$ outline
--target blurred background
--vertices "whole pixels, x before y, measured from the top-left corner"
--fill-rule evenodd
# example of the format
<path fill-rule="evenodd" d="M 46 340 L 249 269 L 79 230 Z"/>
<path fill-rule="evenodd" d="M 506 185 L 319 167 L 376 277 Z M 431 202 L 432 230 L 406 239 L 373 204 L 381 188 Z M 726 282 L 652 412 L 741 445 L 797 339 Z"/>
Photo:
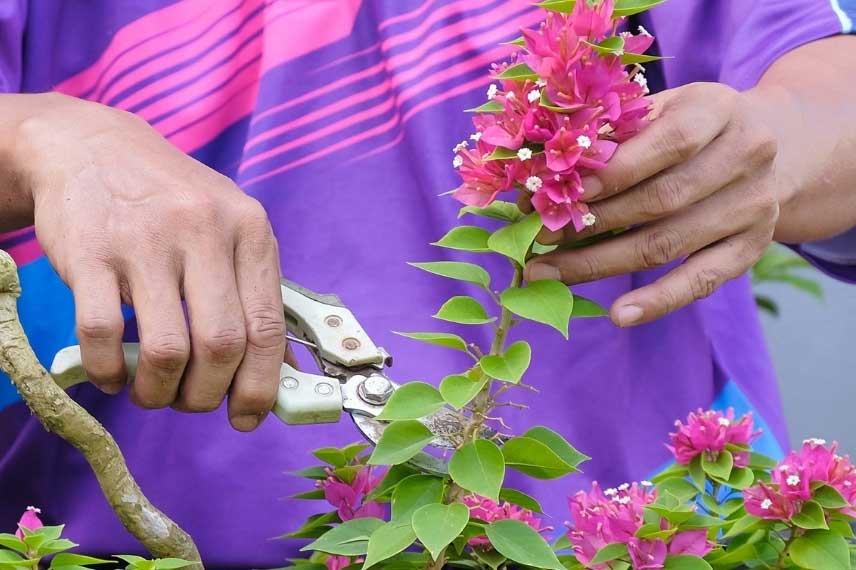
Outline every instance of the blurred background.
<path fill-rule="evenodd" d="M 842 451 L 856 457 L 856 340 L 856 286 L 839 282 L 802 263 L 782 247 L 774 247 L 754 269 L 755 291 L 761 306 L 761 317 L 780 382 L 785 412 L 789 425 L 792 445 L 797 446 L 806 438 L 817 437 L 841 443 Z M 770 301 L 778 310 L 778 317 L 771 310 Z"/>

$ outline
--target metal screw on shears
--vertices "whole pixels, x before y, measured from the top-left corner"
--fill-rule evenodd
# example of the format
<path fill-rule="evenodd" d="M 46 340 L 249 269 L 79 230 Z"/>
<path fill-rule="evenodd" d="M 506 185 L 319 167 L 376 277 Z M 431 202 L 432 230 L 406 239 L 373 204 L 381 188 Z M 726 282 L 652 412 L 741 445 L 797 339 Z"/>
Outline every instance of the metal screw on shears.
<path fill-rule="evenodd" d="M 363 381 L 359 386 L 357 391 L 359 396 L 367 403 L 374 405 L 382 405 L 386 403 L 394 391 L 394 387 L 388 379 L 380 375 L 373 374 Z"/>

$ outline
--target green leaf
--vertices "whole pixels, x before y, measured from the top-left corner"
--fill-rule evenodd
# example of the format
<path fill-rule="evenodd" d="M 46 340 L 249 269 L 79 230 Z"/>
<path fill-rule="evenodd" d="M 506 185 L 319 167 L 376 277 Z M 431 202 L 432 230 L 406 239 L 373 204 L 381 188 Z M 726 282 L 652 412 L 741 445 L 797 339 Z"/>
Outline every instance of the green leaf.
<path fill-rule="evenodd" d="M 457 408 L 462 408 L 474 398 L 481 390 L 488 381 L 488 377 L 483 375 L 480 380 L 473 380 L 467 376 L 461 375 L 452 375 L 444 378 L 440 385 L 439 391 L 445 401 Z"/>
<path fill-rule="evenodd" d="M 499 79 L 522 81 L 529 80 L 536 80 L 540 77 L 525 63 L 522 63 L 509 67 L 498 76 Z"/>
<path fill-rule="evenodd" d="M 348 461 L 352 461 L 354 459 L 363 451 L 372 446 L 366 443 L 358 442 L 347 445 L 341 449 L 342 453 L 343 453 Z"/>
<path fill-rule="evenodd" d="M 750 455 L 748 467 L 755 469 L 769 470 L 775 468 L 777 464 L 776 460 L 760 453 L 750 452 Z"/>
<path fill-rule="evenodd" d="M 344 467 L 348 462 L 348 460 L 340 449 L 333 447 L 324 447 L 316 450 L 312 452 L 315 457 L 335 467 Z"/>
<path fill-rule="evenodd" d="M 460 209 L 458 216 L 459 218 L 466 214 L 470 214 L 482 217 L 504 221 L 513 222 L 521 219 L 524 215 L 515 203 L 504 201 L 496 200 L 489 205 L 483 208 L 472 206 L 465 206 Z"/>
<path fill-rule="evenodd" d="M 411 475 L 418 474 L 417 470 L 411 466 L 404 464 L 399 464 L 389 468 L 378 486 L 367 495 L 365 500 L 374 500 L 384 497 L 390 497 L 395 488 L 402 481 Z"/>
<path fill-rule="evenodd" d="M 581 296 L 574 294 L 574 300 L 571 318 L 587 318 L 600 317 L 608 315 L 608 311 L 596 302 Z"/>
<path fill-rule="evenodd" d="M 574 304 L 574 297 L 566 285 L 557 280 L 539 280 L 528 283 L 525 288 L 512 287 L 504 291 L 501 295 L 501 302 L 504 307 L 521 317 L 551 326 L 557 330 L 567 339 L 568 335 L 568 327 Z"/>
<path fill-rule="evenodd" d="M 526 254 L 542 226 L 541 217 L 536 211 L 516 222 L 512 223 L 494 232 L 488 240 L 488 247 L 492 250 L 514 260 L 521 266 L 525 265 Z"/>
<path fill-rule="evenodd" d="M 689 555 L 681 555 L 677 556 L 668 556 L 664 565 L 664 570 L 712 570 L 711 565 L 702 558 Z"/>
<path fill-rule="evenodd" d="M 0 550 L 0 569 L 21 570 L 27 570 L 35 567 L 39 561 L 38 559 L 26 559 L 14 552 L 7 550 Z"/>
<path fill-rule="evenodd" d="M 616 0 L 613 12 L 613 17 L 623 17 L 632 15 L 646 11 L 664 2 L 666 0 Z"/>
<path fill-rule="evenodd" d="M 326 479 L 328 476 L 327 472 L 324 467 L 320 466 L 311 467 L 302 469 L 297 471 L 289 472 L 289 474 L 294 476 L 311 479 L 320 480 Z"/>
<path fill-rule="evenodd" d="M 543 514 L 543 510 L 539 502 L 532 497 L 522 492 L 509 488 L 501 488 L 499 496 L 500 500 L 516 505 L 535 512 Z"/>
<path fill-rule="evenodd" d="M 505 474 L 505 465 L 503 454 L 497 446 L 491 441 L 480 439 L 467 444 L 456 450 L 449 463 L 449 474 L 456 483 L 465 489 L 497 501 Z"/>
<path fill-rule="evenodd" d="M 743 490 L 753 485 L 755 481 L 754 472 L 748 468 L 733 468 L 731 474 L 731 475 L 727 481 L 723 481 L 724 484 L 733 489 L 739 490 Z"/>
<path fill-rule="evenodd" d="M 469 521 L 469 508 L 460 503 L 455 503 L 450 505 L 436 504 L 431 504 L 422 507 L 413 514 L 412 525 L 416 536 L 430 553 L 433 560 L 437 560 L 441 551 L 459 535 Z"/>
<path fill-rule="evenodd" d="M 409 522 L 414 512 L 424 506 L 441 502 L 443 494 L 443 480 L 437 477 L 425 475 L 414 475 L 401 481 L 394 491 L 392 499 L 392 520 Z"/>
<path fill-rule="evenodd" d="M 828 509 L 841 509 L 849 506 L 849 502 L 834 488 L 827 485 L 822 485 L 813 492 L 813 499 L 821 506 Z"/>
<path fill-rule="evenodd" d="M 518 151 L 510 149 L 503 147 L 497 146 L 489 155 L 484 158 L 485 161 L 505 160 L 517 158 Z"/>
<path fill-rule="evenodd" d="M 733 455 L 728 451 L 721 451 L 716 460 L 712 461 L 708 459 L 707 454 L 702 454 L 701 466 L 705 473 L 712 477 L 723 480 L 729 480 L 733 466 Z"/>
<path fill-rule="evenodd" d="M 384 524 L 382 520 L 370 517 L 363 517 L 350 520 L 336 526 L 310 544 L 301 548 L 301 551 L 319 551 L 335 555 L 354 556 L 366 554 L 367 550 L 369 537 L 373 532 Z"/>
<path fill-rule="evenodd" d="M 57 553 L 74 548 L 79 545 L 69 540 L 60 538 L 46 541 L 38 547 L 36 554 L 39 556 L 46 556 Z"/>
<path fill-rule="evenodd" d="M 586 41 L 582 42 L 591 47 L 597 52 L 603 55 L 622 55 L 624 47 L 625 41 L 622 36 L 612 36 L 607 38 L 598 44 L 594 44 Z"/>
<path fill-rule="evenodd" d="M 282 538 L 316 538 L 324 534 L 330 528 L 327 523 L 338 522 L 339 520 L 337 511 L 326 512 L 310 516 L 298 530 L 284 535 Z"/>
<path fill-rule="evenodd" d="M 471 297 L 467 296 L 454 296 L 447 301 L 443 305 L 433 317 L 439 319 L 460 324 L 479 325 L 489 323 L 495 321 L 497 317 L 489 317 L 485 309 L 478 301 Z"/>
<path fill-rule="evenodd" d="M 791 520 L 797 526 L 804 529 L 810 530 L 823 529 L 825 530 L 829 529 L 823 509 L 816 501 L 807 501 L 803 506 L 800 512 L 794 515 Z"/>
<path fill-rule="evenodd" d="M 629 65 L 647 63 L 661 60 L 666 58 L 660 56 L 643 54 L 639 54 L 626 52 L 620 57 L 620 62 L 624 65 Z"/>
<path fill-rule="evenodd" d="M 415 541 L 416 535 L 409 521 L 403 522 L 392 521 L 383 525 L 374 531 L 369 539 L 366 558 L 362 568 L 366 569 L 403 551 Z"/>
<path fill-rule="evenodd" d="M 368 462 L 373 465 L 394 465 L 406 462 L 419 452 L 433 437 L 432 432 L 423 424 L 416 420 L 403 420 L 391 423 L 384 430 Z"/>
<path fill-rule="evenodd" d="M 111 563 L 111 561 L 94 557 L 71 553 L 59 553 L 52 559 L 50 567 L 53 570 L 61 570 L 65 567 L 78 567 L 99 564 L 104 564 Z M 186 566 L 191 564 L 184 561 Z"/>
<path fill-rule="evenodd" d="M 6 533 L 0 533 L 0 546 L 17 551 L 23 554 L 25 554 L 27 550 L 26 544 L 14 534 Z"/>
<path fill-rule="evenodd" d="M 590 459 L 590 457 L 580 452 L 576 449 L 560 434 L 546 427 L 540 426 L 535 426 L 523 434 L 523 436 L 537 440 L 546 445 L 569 465 L 576 467 L 580 464 Z"/>
<path fill-rule="evenodd" d="M 729 539 L 746 532 L 753 532 L 759 528 L 763 523 L 762 519 L 756 517 L 752 515 L 747 514 L 734 521 L 734 523 L 723 536 L 724 539 Z"/>
<path fill-rule="evenodd" d="M 575 467 L 567 462 L 541 441 L 528 437 L 517 437 L 509 440 L 502 446 L 502 452 L 507 466 L 535 478 L 542 479 L 551 479 L 561 477 L 567 474 L 578 471 Z"/>
<path fill-rule="evenodd" d="M 486 526 L 486 533 L 492 545 L 500 554 L 513 561 L 529 566 L 542 569 L 565 570 L 545 539 L 536 531 L 524 523 L 511 519 L 505 519 Z"/>
<path fill-rule="evenodd" d="M 485 288 L 489 288 L 490 282 L 490 277 L 486 270 L 479 266 L 471 263 L 450 261 L 439 261 L 436 262 L 409 263 L 409 265 L 440 276 L 472 283 Z"/>
<path fill-rule="evenodd" d="M 813 530 L 807 532 L 793 542 L 789 550 L 791 558 L 798 566 L 807 570 L 850 570 L 851 568 L 848 544 L 845 538 L 825 530 Z"/>
<path fill-rule="evenodd" d="M 464 352 L 467 352 L 467 345 L 465 340 L 459 336 L 451 333 L 433 332 L 414 332 L 410 333 L 400 332 L 395 332 L 395 334 L 416 340 Z"/>
<path fill-rule="evenodd" d="M 564 13 L 571 13 L 577 0 L 544 0 L 536 5 L 550 11 Z"/>
<path fill-rule="evenodd" d="M 675 497 L 682 501 L 688 501 L 699 494 L 699 490 L 691 483 L 683 477 L 671 477 L 659 482 L 656 487 L 659 494 L 669 493 Z"/>
<path fill-rule="evenodd" d="M 133 566 L 146 561 L 146 559 L 142 557 L 135 555 L 114 555 L 114 557 L 119 559 Z"/>
<path fill-rule="evenodd" d="M 445 403 L 439 391 L 429 384 L 422 382 L 407 382 L 394 392 L 380 414 L 377 419 L 386 421 L 395 420 L 411 420 L 420 418 L 430 415 L 442 407 Z"/>
<path fill-rule="evenodd" d="M 524 341 L 517 341 L 508 347 L 504 353 L 500 355 L 486 355 L 480 359 L 479 365 L 486 375 L 492 378 L 514 383 L 518 383 L 528 368 L 531 360 L 531 349 L 528 343 Z"/>
<path fill-rule="evenodd" d="M 320 500 L 325 498 L 324 491 L 321 489 L 315 489 L 315 490 L 294 494 L 289 496 L 288 499 L 305 500 Z"/>
<path fill-rule="evenodd" d="M 490 251 L 487 245 L 487 241 L 491 233 L 483 228 L 476 226 L 463 225 L 453 228 L 439 240 L 430 244 L 449 249 L 459 250 L 473 252 L 486 252 Z"/>
<path fill-rule="evenodd" d="M 474 108 L 466 109 L 466 112 L 481 113 L 500 113 L 504 111 L 504 107 L 500 102 L 491 100 L 479 106 Z"/>
<path fill-rule="evenodd" d="M 598 551 L 589 563 L 591 565 L 601 564 L 621 558 L 625 558 L 629 557 L 629 552 L 625 543 L 612 543 L 605 546 Z"/>
<path fill-rule="evenodd" d="M 493 570 L 498 570 L 507 562 L 507 558 L 496 551 L 492 549 L 472 549 L 472 553 L 478 561 L 485 565 Z"/>

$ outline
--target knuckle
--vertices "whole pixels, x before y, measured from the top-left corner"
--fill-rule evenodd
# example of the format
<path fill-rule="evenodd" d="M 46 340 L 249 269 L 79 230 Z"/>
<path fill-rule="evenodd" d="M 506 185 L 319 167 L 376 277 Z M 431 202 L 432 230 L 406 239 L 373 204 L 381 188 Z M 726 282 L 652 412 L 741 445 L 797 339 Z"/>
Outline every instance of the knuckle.
<path fill-rule="evenodd" d="M 270 303 L 260 303 L 247 310 L 247 342 L 257 348 L 270 350 L 282 347 L 284 350 L 286 332 L 284 316 L 281 309 Z"/>
<path fill-rule="evenodd" d="M 244 385 L 233 394 L 234 401 L 232 404 L 236 410 L 240 410 L 241 414 L 260 414 L 268 411 L 271 409 L 276 398 L 276 389 L 275 384 L 267 385 L 260 383 L 254 383 L 251 385 Z"/>
<path fill-rule="evenodd" d="M 693 274 L 690 278 L 690 289 L 693 299 L 696 300 L 707 298 L 721 285 L 723 279 L 722 275 L 718 270 L 711 268 L 705 268 Z"/>
<path fill-rule="evenodd" d="M 183 335 L 176 333 L 163 334 L 147 342 L 143 341 L 141 345 L 141 355 L 147 363 L 156 369 L 169 373 L 180 373 L 186 365 L 189 358 L 189 349 L 188 342 Z"/>
<path fill-rule="evenodd" d="M 637 242 L 637 257 L 644 268 L 651 268 L 658 267 L 675 259 L 679 254 L 683 246 L 683 239 L 677 231 L 664 228 L 648 232 L 642 239 Z"/>
<path fill-rule="evenodd" d="M 122 335 L 124 326 L 124 322 L 120 314 L 119 318 L 96 315 L 88 315 L 80 319 L 77 326 L 77 333 L 80 338 L 91 341 L 108 340 L 113 340 Z"/>
<path fill-rule="evenodd" d="M 657 141 L 655 150 L 673 158 L 680 162 L 685 162 L 694 156 L 701 150 L 702 142 L 699 137 L 696 130 L 690 125 L 683 121 L 673 121 L 664 131 L 662 137 Z"/>
<path fill-rule="evenodd" d="M 195 390 L 190 392 L 181 394 L 177 407 L 184 411 L 195 413 L 205 413 L 217 410 L 221 405 L 225 397 L 225 392 L 221 393 L 197 393 Z"/>
<path fill-rule="evenodd" d="M 266 212 L 261 204 L 256 200 L 247 198 L 242 207 L 243 211 L 238 226 L 237 239 L 245 254 L 249 255 L 251 259 L 262 259 L 268 256 L 275 248 L 275 238 Z"/>
<path fill-rule="evenodd" d="M 234 328 L 224 328 L 207 334 L 203 334 L 200 345 L 208 359 L 216 363 L 231 363 L 239 359 L 243 356 L 246 346 L 246 330 L 236 327 Z"/>
<path fill-rule="evenodd" d="M 652 217 L 656 217 L 662 214 L 675 211 L 683 207 L 685 201 L 683 189 L 685 187 L 679 182 L 674 174 L 663 174 L 652 183 L 645 186 L 642 196 L 641 206 L 645 215 Z"/>

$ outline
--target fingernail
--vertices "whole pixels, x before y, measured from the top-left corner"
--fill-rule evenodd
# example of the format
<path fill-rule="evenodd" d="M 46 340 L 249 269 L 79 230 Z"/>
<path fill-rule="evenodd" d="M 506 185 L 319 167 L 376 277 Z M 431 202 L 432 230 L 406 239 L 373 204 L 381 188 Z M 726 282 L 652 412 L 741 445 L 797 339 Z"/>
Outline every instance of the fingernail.
<path fill-rule="evenodd" d="M 251 414 L 233 417 L 231 421 L 234 428 L 239 431 L 246 432 L 254 430 L 259 424 L 261 419 L 261 415 Z"/>
<path fill-rule="evenodd" d="M 527 281 L 534 281 L 548 279 L 560 280 L 561 275 L 558 269 L 554 266 L 543 263 L 534 263 L 528 267 L 527 276 Z"/>
<path fill-rule="evenodd" d="M 629 304 L 631 305 L 625 305 L 619 308 L 616 315 L 618 321 L 618 325 L 622 327 L 630 326 L 640 321 L 644 314 L 642 308 L 636 305 Z"/>
<path fill-rule="evenodd" d="M 124 387 L 124 383 L 118 382 L 119 383 L 103 384 L 97 386 L 105 394 L 113 396 L 118 394 L 122 391 Z"/>
<path fill-rule="evenodd" d="M 593 176 L 589 176 L 582 178 L 581 182 L 584 190 L 582 198 L 584 201 L 592 199 L 598 196 L 603 191 L 603 185 L 597 177 Z"/>

